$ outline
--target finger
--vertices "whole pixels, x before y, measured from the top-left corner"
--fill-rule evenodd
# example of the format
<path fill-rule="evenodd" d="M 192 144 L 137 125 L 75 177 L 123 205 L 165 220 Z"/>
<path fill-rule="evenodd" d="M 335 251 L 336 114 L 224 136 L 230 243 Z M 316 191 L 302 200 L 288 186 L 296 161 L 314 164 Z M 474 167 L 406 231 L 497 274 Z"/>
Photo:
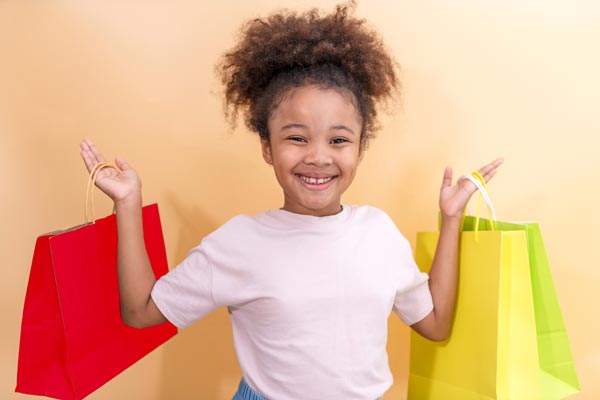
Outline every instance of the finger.
<path fill-rule="evenodd" d="M 486 181 L 488 181 L 497 173 L 497 169 L 495 169 L 491 171 L 486 175 Z"/>
<path fill-rule="evenodd" d="M 133 169 L 128 163 L 123 160 L 119 158 L 115 158 L 115 164 L 123 171 L 129 170 Z"/>
<path fill-rule="evenodd" d="M 82 148 L 88 155 L 90 159 L 93 163 L 95 165 L 102 162 L 105 162 L 105 159 L 90 139 L 85 139 L 82 143 Z"/>
<path fill-rule="evenodd" d="M 445 169 L 442 184 L 442 189 L 446 187 L 450 187 L 452 183 L 452 168 L 449 166 L 448 165 Z"/>
<path fill-rule="evenodd" d="M 88 172 L 91 172 L 95 164 L 91 159 L 87 151 L 83 150 L 80 153 L 81 155 Z"/>
<path fill-rule="evenodd" d="M 90 148 L 90 141 L 86 139 L 79 144 L 81 149 L 80 153 L 88 171 L 91 172 L 98 162 L 97 157 L 93 153 Z"/>
<path fill-rule="evenodd" d="M 486 182 L 486 183 L 494 176 L 496 172 L 498 167 L 504 162 L 504 158 L 497 158 L 497 159 L 483 167 L 479 170 L 479 172 L 484 178 Z"/>
<path fill-rule="evenodd" d="M 106 162 L 105 158 L 103 156 L 96 147 L 89 139 L 87 142 L 90 150 L 98 162 Z"/>
<path fill-rule="evenodd" d="M 86 164 L 86 165 L 90 171 L 96 164 L 100 162 L 97 157 L 92 150 L 91 147 L 94 144 L 88 139 L 86 139 L 81 142 L 81 146 L 82 152 L 85 152 L 85 154 L 91 165 Z"/>
<path fill-rule="evenodd" d="M 504 161 L 502 158 L 497 158 L 497 159 L 486 165 L 479 170 L 480 173 L 485 176 L 486 174 L 495 169 Z"/>

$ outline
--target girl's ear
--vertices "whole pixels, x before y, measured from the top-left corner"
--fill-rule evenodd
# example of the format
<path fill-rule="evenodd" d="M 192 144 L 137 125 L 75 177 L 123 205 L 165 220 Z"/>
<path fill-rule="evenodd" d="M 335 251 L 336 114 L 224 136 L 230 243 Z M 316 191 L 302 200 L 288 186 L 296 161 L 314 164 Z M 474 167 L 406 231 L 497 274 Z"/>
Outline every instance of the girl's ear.
<path fill-rule="evenodd" d="M 365 150 L 362 145 L 360 145 L 358 157 L 358 163 L 360 164 L 364 158 Z"/>
<path fill-rule="evenodd" d="M 273 165 L 272 155 L 270 143 L 269 141 L 263 138 L 261 138 L 261 145 L 263 158 L 267 164 L 272 165 Z"/>

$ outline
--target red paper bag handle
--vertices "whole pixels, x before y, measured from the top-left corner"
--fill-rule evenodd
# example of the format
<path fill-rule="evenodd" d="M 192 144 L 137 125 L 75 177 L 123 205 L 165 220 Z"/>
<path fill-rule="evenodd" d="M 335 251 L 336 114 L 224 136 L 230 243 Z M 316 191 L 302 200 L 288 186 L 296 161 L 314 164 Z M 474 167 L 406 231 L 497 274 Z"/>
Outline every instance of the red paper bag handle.
<path fill-rule="evenodd" d="M 90 223 L 92 224 L 95 223 L 94 208 L 94 203 L 93 188 L 95 184 L 98 174 L 102 169 L 107 168 L 113 168 L 119 171 L 121 171 L 116 165 L 106 162 L 102 162 L 95 165 L 93 169 L 90 171 L 90 175 L 88 179 L 86 191 L 84 220 L 86 225 Z M 87 219 L 91 215 L 91 222 Z M 113 206 L 113 214 L 115 210 Z"/>

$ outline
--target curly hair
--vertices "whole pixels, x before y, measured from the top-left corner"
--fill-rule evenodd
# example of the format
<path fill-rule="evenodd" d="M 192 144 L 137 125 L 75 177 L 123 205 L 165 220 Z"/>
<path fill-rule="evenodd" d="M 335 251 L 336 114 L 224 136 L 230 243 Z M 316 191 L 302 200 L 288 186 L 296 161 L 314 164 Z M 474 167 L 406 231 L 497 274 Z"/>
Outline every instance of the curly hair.
<path fill-rule="evenodd" d="M 396 70 L 397 64 L 386 50 L 380 37 L 367 27 L 364 20 L 351 16 L 356 4 L 352 1 L 349 5 L 338 5 L 332 14 L 321 16 L 317 8 L 301 13 L 282 10 L 262 19 L 250 20 L 242 26 L 240 39 L 235 47 L 225 54 L 217 66 L 217 71 L 225 88 L 225 114 L 233 126 L 240 110 L 244 113 L 246 126 L 259 134 L 262 139 L 269 140 L 268 121 L 271 114 L 288 91 L 293 88 L 309 85 L 351 93 L 356 107 L 362 119 L 361 147 L 365 148 L 369 140 L 379 128 L 376 122 L 377 111 L 375 103 L 392 99 L 399 86 Z"/>

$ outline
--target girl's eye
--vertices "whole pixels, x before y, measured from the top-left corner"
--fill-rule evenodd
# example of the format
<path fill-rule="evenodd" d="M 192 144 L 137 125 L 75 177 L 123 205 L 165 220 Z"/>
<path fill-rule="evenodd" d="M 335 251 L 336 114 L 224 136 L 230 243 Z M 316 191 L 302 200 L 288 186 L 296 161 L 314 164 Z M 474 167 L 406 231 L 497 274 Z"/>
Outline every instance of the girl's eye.
<path fill-rule="evenodd" d="M 304 138 L 300 137 L 292 136 L 293 137 L 289 137 L 288 140 L 299 142 L 306 142 Z"/>
<path fill-rule="evenodd" d="M 344 138 L 335 138 L 331 140 L 332 145 L 333 144 L 341 144 L 347 142 L 348 142 L 348 140 Z"/>

